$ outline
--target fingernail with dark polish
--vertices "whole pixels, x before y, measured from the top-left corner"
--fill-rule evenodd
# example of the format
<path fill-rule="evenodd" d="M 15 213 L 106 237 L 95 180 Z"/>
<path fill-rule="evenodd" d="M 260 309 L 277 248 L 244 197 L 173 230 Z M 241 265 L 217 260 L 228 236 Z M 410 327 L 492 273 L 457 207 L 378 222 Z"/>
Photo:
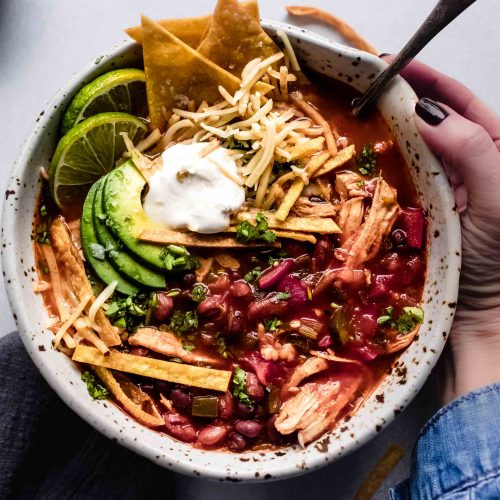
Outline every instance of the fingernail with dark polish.
<path fill-rule="evenodd" d="M 388 56 L 391 54 L 387 53 L 382 53 L 377 57 L 382 58 L 386 56 Z"/>
<path fill-rule="evenodd" d="M 428 98 L 421 98 L 417 103 L 415 107 L 416 114 L 421 118 L 427 123 L 434 126 L 439 124 L 450 114 L 440 106 L 434 101 Z"/>

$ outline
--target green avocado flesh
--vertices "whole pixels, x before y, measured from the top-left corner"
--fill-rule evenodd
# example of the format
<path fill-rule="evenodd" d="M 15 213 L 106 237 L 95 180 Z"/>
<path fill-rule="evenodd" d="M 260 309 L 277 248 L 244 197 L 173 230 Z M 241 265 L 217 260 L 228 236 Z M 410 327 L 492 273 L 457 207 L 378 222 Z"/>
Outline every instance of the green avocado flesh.
<path fill-rule="evenodd" d="M 103 207 L 108 218 L 108 223 L 111 229 L 132 254 L 143 261 L 160 269 L 165 269 L 164 246 L 145 242 L 139 239 L 141 232 L 147 228 L 153 228 L 154 224 L 144 212 L 141 201 L 141 196 L 146 180 L 130 159 L 129 161 L 111 171 L 106 177 L 103 193 Z"/>
<path fill-rule="evenodd" d="M 107 256 L 109 260 L 115 267 L 118 271 L 129 279 L 143 286 L 154 288 L 164 288 L 166 285 L 165 278 L 162 272 L 155 271 L 144 265 L 131 255 L 123 248 L 123 244 L 115 235 L 109 226 L 114 229 L 114 224 L 109 219 L 109 215 L 104 209 L 103 195 L 107 178 L 103 177 L 98 183 L 95 194 L 94 205 L 94 225 L 96 234 L 100 243 L 106 250 Z"/>
<path fill-rule="evenodd" d="M 94 228 L 94 215 L 93 208 L 95 196 L 98 188 L 99 183 L 95 183 L 91 188 L 88 193 L 83 206 L 81 221 L 81 236 L 83 252 L 86 260 L 94 270 L 100 279 L 108 285 L 114 281 L 118 283 L 115 290 L 128 296 L 138 292 L 138 287 L 123 276 L 111 265 L 105 254 L 105 249 L 98 240 Z"/>

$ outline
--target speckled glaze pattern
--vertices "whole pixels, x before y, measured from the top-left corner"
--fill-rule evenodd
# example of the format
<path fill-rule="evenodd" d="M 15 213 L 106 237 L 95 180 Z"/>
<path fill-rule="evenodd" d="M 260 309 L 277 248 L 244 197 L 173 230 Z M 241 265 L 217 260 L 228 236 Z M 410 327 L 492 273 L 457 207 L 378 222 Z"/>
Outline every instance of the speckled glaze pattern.
<path fill-rule="evenodd" d="M 414 124 L 414 106 L 417 99 L 410 87 L 398 77 L 379 101 L 378 107 L 394 132 L 410 169 L 427 216 L 429 261 L 424 297 L 425 321 L 417 338 L 397 360 L 381 384 L 355 415 L 342 421 L 336 428 L 305 449 L 294 446 L 275 451 L 234 454 L 197 449 L 139 425 L 111 403 L 91 400 L 76 368 L 68 357 L 51 349 L 52 334 L 44 328 L 46 313 L 40 297 L 32 291 L 32 285 L 37 281 L 31 236 L 31 229 L 35 200 L 40 189 L 39 168 L 48 164 L 55 148 L 61 115 L 72 96 L 85 84 L 100 74 L 116 67 L 138 66 L 141 62 L 141 48 L 127 41 L 95 61 L 60 90 L 40 114 L 16 164 L 5 197 L 2 219 L 2 265 L 11 307 L 26 349 L 46 380 L 66 403 L 87 422 L 105 435 L 162 466 L 185 474 L 223 481 L 265 481 L 297 475 L 319 468 L 360 447 L 396 417 L 410 402 L 422 386 L 443 349 L 453 318 L 457 296 L 461 249 L 459 219 L 451 189 L 441 165 L 424 144 Z M 343 46 L 299 28 L 275 22 L 263 21 L 263 26 L 273 36 L 278 28 L 287 33 L 303 65 L 347 83 L 360 91 L 364 90 L 386 65 L 378 57 Z"/>

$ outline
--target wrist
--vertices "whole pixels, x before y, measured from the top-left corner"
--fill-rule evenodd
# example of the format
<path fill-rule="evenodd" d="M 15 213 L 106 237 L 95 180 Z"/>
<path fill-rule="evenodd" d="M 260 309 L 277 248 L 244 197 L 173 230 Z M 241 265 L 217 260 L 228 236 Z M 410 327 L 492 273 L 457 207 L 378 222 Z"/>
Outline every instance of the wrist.
<path fill-rule="evenodd" d="M 469 392 L 500 381 L 500 316 L 487 314 L 481 321 L 474 321 L 474 315 L 479 311 L 473 311 L 469 314 L 461 314 L 457 311 L 457 318 L 451 332 L 448 350 L 444 370 L 444 382 L 441 394 L 442 404 L 446 404 L 454 399 Z"/>

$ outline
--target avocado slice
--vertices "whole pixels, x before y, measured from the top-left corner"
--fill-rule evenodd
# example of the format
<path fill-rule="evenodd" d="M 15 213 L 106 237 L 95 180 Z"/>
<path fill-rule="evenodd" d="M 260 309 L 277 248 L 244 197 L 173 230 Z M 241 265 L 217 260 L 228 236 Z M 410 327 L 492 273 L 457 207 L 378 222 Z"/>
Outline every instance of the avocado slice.
<path fill-rule="evenodd" d="M 80 226 L 81 232 L 82 249 L 86 260 L 94 270 L 99 278 L 108 285 L 114 281 L 118 282 L 115 290 L 126 295 L 133 295 L 139 291 L 138 287 L 123 276 L 111 265 L 105 254 L 105 248 L 99 242 L 95 233 L 93 219 L 94 221 L 93 205 L 99 182 L 93 184 L 86 197 L 83 207 Z"/>
<path fill-rule="evenodd" d="M 109 219 L 110 228 L 129 250 L 139 258 L 148 263 L 160 269 L 165 269 L 165 250 L 163 246 L 141 241 L 139 237 L 144 228 L 150 228 L 156 224 L 145 214 L 142 205 L 141 196 L 146 180 L 130 159 L 129 161 L 111 171 L 106 177 L 103 194 L 103 207 Z"/>
<path fill-rule="evenodd" d="M 107 254 L 108 258 L 111 262 L 120 272 L 141 285 L 153 288 L 165 288 L 166 284 L 164 275 L 142 264 L 125 250 L 122 243 L 113 233 L 108 226 L 109 223 L 107 214 L 104 210 L 103 195 L 105 186 L 106 178 L 102 178 L 96 191 L 94 202 L 94 225 L 97 237 L 103 247 L 107 249 Z"/>

